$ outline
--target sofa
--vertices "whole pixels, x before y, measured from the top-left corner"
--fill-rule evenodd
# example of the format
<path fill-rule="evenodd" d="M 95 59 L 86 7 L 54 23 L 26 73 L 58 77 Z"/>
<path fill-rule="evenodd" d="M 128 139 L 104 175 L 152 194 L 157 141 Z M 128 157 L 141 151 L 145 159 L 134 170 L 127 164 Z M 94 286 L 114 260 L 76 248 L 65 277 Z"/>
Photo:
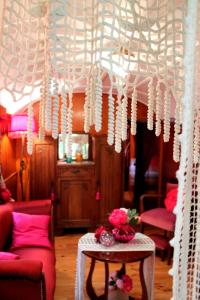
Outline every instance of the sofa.
<path fill-rule="evenodd" d="M 0 300 L 53 300 L 54 298 L 55 283 L 56 279 L 55 266 L 55 254 L 53 238 L 53 231 L 52 204 L 51 200 L 34 200 L 36 201 L 7 203 L 0 205 L 0 289 Z M 37 239 L 37 232 L 40 234 L 40 230 L 36 232 L 36 237 L 32 236 L 32 228 L 37 227 L 36 225 L 41 218 L 45 218 L 46 222 L 48 222 L 42 233 L 45 236 L 47 245 L 41 245 L 43 238 L 39 237 Z M 28 218 L 29 225 L 20 226 L 21 222 L 26 222 L 26 218 Z M 28 237 L 24 238 L 24 232 L 29 234 Z M 22 244 L 18 243 L 19 238 L 23 241 Z"/>

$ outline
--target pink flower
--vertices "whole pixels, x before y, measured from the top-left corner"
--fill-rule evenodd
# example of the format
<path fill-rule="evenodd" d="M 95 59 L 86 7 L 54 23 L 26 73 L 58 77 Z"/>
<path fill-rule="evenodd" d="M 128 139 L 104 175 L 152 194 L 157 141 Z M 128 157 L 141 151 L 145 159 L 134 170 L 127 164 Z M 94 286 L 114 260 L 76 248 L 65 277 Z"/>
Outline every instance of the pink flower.
<path fill-rule="evenodd" d="M 127 224 L 128 220 L 128 217 L 126 211 L 122 209 L 114 209 L 110 215 L 109 217 L 109 221 L 114 227 L 118 227 L 120 225 Z"/>
<path fill-rule="evenodd" d="M 126 274 L 125 273 L 122 277 L 123 285 L 122 289 L 123 291 L 128 293 L 129 292 L 130 292 L 133 286 L 132 283 L 132 279 Z"/>
<path fill-rule="evenodd" d="M 123 280 L 121 279 L 117 279 L 116 284 L 116 285 L 119 289 L 123 289 L 124 283 L 123 285 Z"/>
<path fill-rule="evenodd" d="M 117 271 L 113 271 L 110 273 L 110 277 L 114 280 L 116 279 L 117 275 Z"/>
<path fill-rule="evenodd" d="M 95 237 L 98 243 L 99 241 L 100 243 L 100 238 L 103 232 L 104 233 L 106 230 L 107 229 L 103 226 L 99 226 L 101 227 L 98 227 L 95 233 Z"/>

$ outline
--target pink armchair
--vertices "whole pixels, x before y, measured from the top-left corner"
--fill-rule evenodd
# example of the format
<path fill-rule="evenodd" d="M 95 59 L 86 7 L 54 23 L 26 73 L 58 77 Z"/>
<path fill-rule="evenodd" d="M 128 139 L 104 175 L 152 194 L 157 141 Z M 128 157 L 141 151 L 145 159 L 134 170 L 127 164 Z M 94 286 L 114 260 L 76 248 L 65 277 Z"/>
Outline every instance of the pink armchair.
<path fill-rule="evenodd" d="M 154 231 L 150 236 L 154 241 L 157 249 L 162 251 L 162 259 L 164 260 L 166 252 L 168 255 L 168 264 L 170 264 L 171 254 L 172 249 L 169 244 L 169 241 L 173 234 L 175 226 L 176 217 L 173 212 L 168 210 L 164 207 L 161 207 L 161 203 L 163 199 L 163 195 L 153 194 L 145 194 L 140 197 L 140 207 L 141 227 L 141 231 L 144 232 L 145 225 L 149 225 L 155 228 L 159 229 L 159 233 Z M 177 184 L 167 183 L 166 188 L 166 194 L 173 189 L 177 188 Z M 155 208 L 145 211 L 145 203 L 147 202 L 156 203 Z M 164 235 L 160 234 L 160 231 L 164 231 Z"/>

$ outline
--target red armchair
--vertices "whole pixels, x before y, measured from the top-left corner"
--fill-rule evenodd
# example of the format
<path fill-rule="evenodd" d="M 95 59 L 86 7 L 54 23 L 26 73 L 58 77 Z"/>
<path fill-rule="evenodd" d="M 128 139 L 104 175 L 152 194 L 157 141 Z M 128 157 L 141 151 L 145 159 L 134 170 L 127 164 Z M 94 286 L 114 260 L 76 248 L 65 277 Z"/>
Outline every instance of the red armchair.
<path fill-rule="evenodd" d="M 11 203 L 0 205 L 0 251 L 9 252 L 18 255 L 19 259 L 11 260 L 0 260 L 0 299 L 3 300 L 28 300 L 53 300 L 55 287 L 55 253 L 53 245 L 53 236 L 52 229 L 53 227 L 52 222 L 50 222 L 48 234 L 49 234 L 49 239 L 52 244 L 52 248 L 48 248 L 36 246 L 28 246 L 14 249 L 10 248 L 12 241 L 13 220 L 12 213 L 14 211 L 28 214 L 47 215 L 52 216 L 52 204 L 51 200 L 38 200 L 34 201 L 17 203 Z"/>
<path fill-rule="evenodd" d="M 141 231 L 144 232 L 145 225 L 149 225 L 159 229 L 160 230 L 165 231 L 163 235 L 155 233 L 149 235 L 154 241 L 156 245 L 156 248 L 162 251 L 162 259 L 164 259 L 166 252 L 168 255 L 168 264 L 170 264 L 171 252 L 171 248 L 169 244 L 169 241 L 173 234 L 175 226 L 176 217 L 172 211 L 167 210 L 164 206 L 162 201 L 164 197 L 161 195 L 149 194 L 145 194 L 140 197 L 140 207 L 141 227 Z M 177 188 L 177 184 L 167 183 L 166 188 L 166 194 L 173 189 Z M 147 210 L 145 210 L 145 202 L 155 203 L 155 208 Z"/>

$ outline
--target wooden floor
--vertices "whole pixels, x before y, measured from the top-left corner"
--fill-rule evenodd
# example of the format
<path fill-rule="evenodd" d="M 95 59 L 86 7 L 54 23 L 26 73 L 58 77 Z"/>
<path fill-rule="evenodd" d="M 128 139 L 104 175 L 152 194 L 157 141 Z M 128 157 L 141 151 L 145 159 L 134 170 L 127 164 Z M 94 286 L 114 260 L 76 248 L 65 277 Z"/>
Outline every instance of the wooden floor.
<path fill-rule="evenodd" d="M 57 261 L 56 265 L 57 279 L 56 291 L 55 296 L 55 300 L 75 300 L 74 295 L 74 286 L 76 266 L 77 245 L 78 239 L 85 233 L 68 233 L 68 234 L 55 238 L 56 254 Z M 171 297 L 171 284 L 172 286 L 171 277 L 167 274 L 171 266 L 168 266 L 166 261 L 162 262 L 160 257 L 156 257 L 155 266 L 155 273 L 154 296 L 154 300 L 169 300 Z M 133 282 L 134 286 L 132 291 L 130 295 L 135 297 L 136 300 L 141 299 L 141 293 L 139 280 L 138 273 L 138 264 L 137 263 L 133 264 L 127 264 L 127 274 L 133 278 Z M 104 272 L 102 263 L 97 263 L 95 270 L 94 279 L 94 285 L 98 294 L 100 294 L 103 292 L 104 280 Z M 89 268 L 90 261 L 87 257 L 86 268 L 86 275 L 87 275 Z M 110 270 L 115 270 L 120 268 L 116 265 L 111 264 Z M 86 295 L 85 299 L 89 299 Z"/>

